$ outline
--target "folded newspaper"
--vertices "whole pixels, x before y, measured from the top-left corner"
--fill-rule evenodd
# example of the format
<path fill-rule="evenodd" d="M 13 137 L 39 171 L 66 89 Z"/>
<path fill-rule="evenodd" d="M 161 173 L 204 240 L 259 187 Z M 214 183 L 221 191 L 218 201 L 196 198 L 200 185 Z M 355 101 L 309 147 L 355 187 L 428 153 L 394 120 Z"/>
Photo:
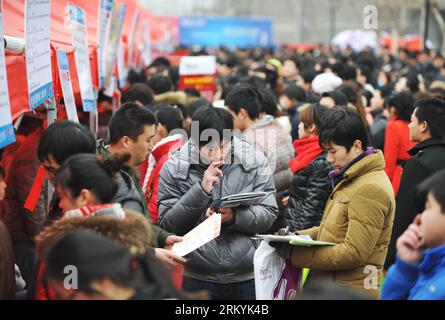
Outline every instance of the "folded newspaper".
<path fill-rule="evenodd" d="M 287 235 L 283 236 L 277 235 L 257 235 L 256 237 L 260 239 L 265 240 L 269 242 L 287 242 L 293 245 L 298 246 L 332 246 L 336 245 L 335 243 L 320 241 L 313 240 L 310 236 L 306 235 Z"/>

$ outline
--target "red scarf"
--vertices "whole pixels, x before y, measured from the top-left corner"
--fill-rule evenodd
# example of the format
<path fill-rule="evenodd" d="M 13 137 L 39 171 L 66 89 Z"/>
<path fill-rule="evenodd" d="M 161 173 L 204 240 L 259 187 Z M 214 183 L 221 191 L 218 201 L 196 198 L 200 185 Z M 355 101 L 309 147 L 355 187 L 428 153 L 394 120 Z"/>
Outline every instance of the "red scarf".
<path fill-rule="evenodd" d="M 312 137 L 299 139 L 293 142 L 294 148 L 297 155 L 296 157 L 289 161 L 289 166 L 294 174 L 300 171 L 305 168 L 318 156 L 324 151 L 319 145 L 319 139 L 317 135 L 316 137 Z"/>

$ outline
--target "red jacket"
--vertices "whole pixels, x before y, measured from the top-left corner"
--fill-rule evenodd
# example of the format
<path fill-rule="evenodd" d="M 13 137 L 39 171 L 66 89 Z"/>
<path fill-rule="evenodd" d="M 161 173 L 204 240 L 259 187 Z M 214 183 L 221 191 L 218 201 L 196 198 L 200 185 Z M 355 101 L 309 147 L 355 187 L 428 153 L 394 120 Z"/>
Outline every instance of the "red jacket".
<path fill-rule="evenodd" d="M 142 189 L 145 195 L 152 223 L 156 224 L 158 220 L 158 209 L 157 205 L 158 193 L 158 188 L 160 171 L 172 152 L 180 148 L 184 143 L 182 135 L 178 134 L 176 135 L 168 136 L 156 144 L 152 150 L 148 158 L 138 167 L 141 174 L 141 183 Z"/>
<path fill-rule="evenodd" d="M 401 162 L 409 159 L 411 157 L 407 152 L 417 144 L 410 141 L 410 135 L 407 121 L 401 120 L 396 117 L 390 118 L 390 120 L 386 128 L 385 135 L 384 156 L 386 164 L 385 170 L 392 184 L 395 194 L 397 194 L 403 169 L 401 163 Z"/>

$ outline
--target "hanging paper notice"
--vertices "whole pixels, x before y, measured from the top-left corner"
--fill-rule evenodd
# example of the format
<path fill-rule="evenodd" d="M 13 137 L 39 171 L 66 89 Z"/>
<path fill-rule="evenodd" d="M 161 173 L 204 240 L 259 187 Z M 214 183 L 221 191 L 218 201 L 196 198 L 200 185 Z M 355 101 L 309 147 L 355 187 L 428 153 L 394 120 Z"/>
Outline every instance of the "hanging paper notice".
<path fill-rule="evenodd" d="M 105 51 L 107 30 L 112 11 L 113 5 L 114 0 L 101 0 L 99 5 L 98 30 L 97 40 L 98 42 L 97 46 L 99 78 L 99 84 L 102 89 L 105 85 L 106 63 L 106 56 Z"/>
<path fill-rule="evenodd" d="M 50 43 L 50 0 L 26 0 L 25 9 L 25 40 L 27 80 L 30 109 L 32 110 L 54 95 L 51 68 Z"/>
<path fill-rule="evenodd" d="M 71 78 L 69 70 L 68 58 L 66 53 L 62 51 L 57 51 L 57 59 L 59 75 L 60 78 L 65 107 L 67 112 L 68 119 L 75 122 L 79 123 L 72 86 Z"/>
<path fill-rule="evenodd" d="M 126 8 L 126 4 L 121 4 L 114 2 L 108 29 L 106 49 L 106 66 L 105 83 L 105 87 L 109 87 L 112 80 L 113 72 L 114 71 L 117 54 L 117 49 L 119 44 L 123 22 L 125 16 Z"/>
<path fill-rule="evenodd" d="M 125 85 L 127 80 L 128 70 L 125 64 L 124 58 L 122 45 L 122 41 L 120 41 L 119 44 L 117 54 L 117 65 L 118 71 L 119 85 L 122 89 Z"/>
<path fill-rule="evenodd" d="M 15 138 L 14 129 L 12 123 L 11 112 L 10 108 L 8 86 L 6 72 L 6 68 L 4 47 L 2 44 L 0 47 L 0 149 L 7 145 L 11 143 L 15 142 Z M 0 0 L 0 43 L 4 44 L 3 23 L 3 0 Z"/>
<path fill-rule="evenodd" d="M 84 9 L 69 2 L 69 15 L 71 23 L 71 32 L 73 44 L 75 50 L 74 52 L 77 72 L 78 74 L 83 110 L 87 112 L 96 112 L 96 101 L 93 89 L 89 56 L 88 49 L 87 31 L 86 22 L 86 17 Z"/>

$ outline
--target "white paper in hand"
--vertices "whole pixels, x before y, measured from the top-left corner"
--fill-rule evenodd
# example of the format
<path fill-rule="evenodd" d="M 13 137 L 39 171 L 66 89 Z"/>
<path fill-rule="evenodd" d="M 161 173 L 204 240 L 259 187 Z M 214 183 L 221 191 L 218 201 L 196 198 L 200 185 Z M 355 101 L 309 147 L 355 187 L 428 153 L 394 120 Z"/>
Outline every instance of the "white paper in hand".
<path fill-rule="evenodd" d="M 199 225 L 184 236 L 182 241 L 174 244 L 172 248 L 173 253 L 177 255 L 182 257 L 195 250 L 205 244 L 216 238 L 220 235 L 221 225 L 221 214 L 214 214 Z"/>

